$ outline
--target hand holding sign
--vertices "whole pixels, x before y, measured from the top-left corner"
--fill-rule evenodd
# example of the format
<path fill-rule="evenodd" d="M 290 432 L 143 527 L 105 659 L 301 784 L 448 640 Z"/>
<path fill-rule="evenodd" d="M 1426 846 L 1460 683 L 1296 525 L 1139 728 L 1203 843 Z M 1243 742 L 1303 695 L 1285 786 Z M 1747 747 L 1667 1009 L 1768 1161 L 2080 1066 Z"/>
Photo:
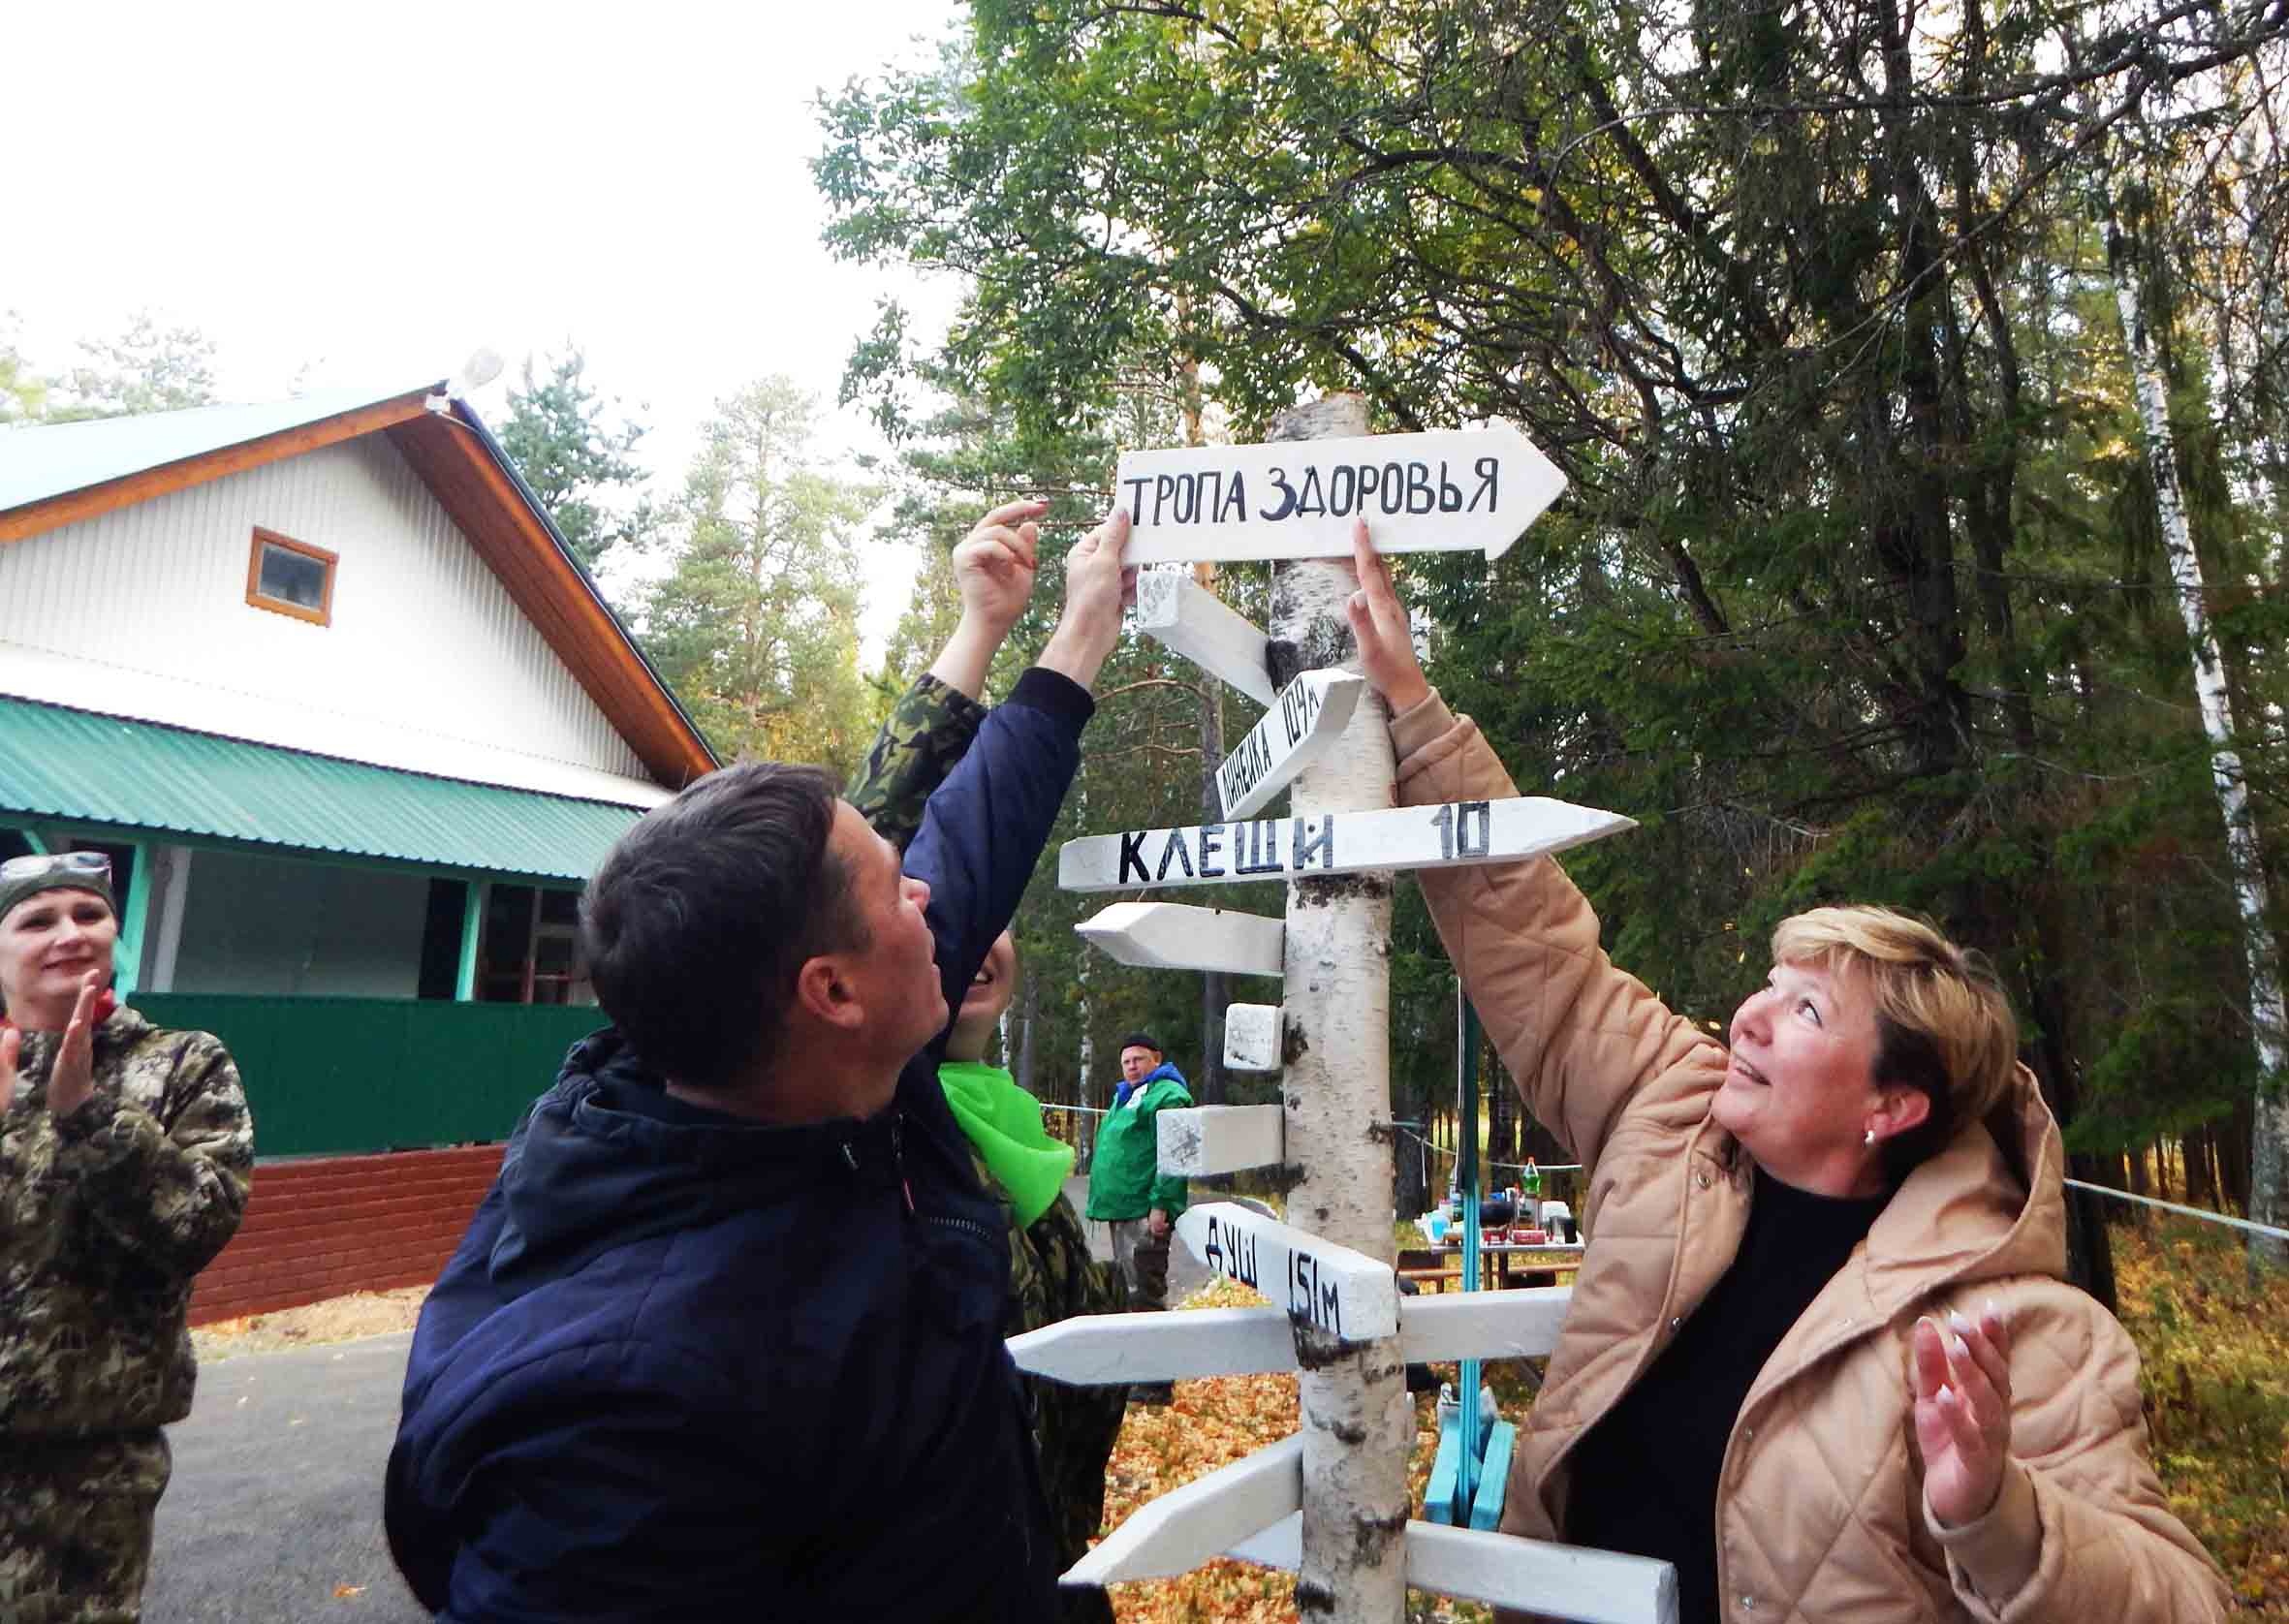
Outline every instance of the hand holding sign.
<path fill-rule="evenodd" d="M 1482 429 L 1129 452 L 1121 457 L 1117 476 L 1120 497 L 1137 523 L 1132 562 L 1339 557 L 1353 517 L 1372 517 L 1387 550 L 1478 550 L 1498 557 L 1565 487 L 1565 477 L 1514 426 L 1495 424 Z"/>
<path fill-rule="evenodd" d="M 1127 512 L 1118 510 L 1076 544 L 1066 557 L 1065 609 L 1038 664 L 1065 675 L 1082 687 L 1089 687 L 1119 638 L 1124 608 L 1134 598 L 1136 571 L 1124 566 L 1124 551 L 1131 529 Z"/>
<path fill-rule="evenodd" d="M 952 554 L 952 566 L 965 619 L 974 616 L 998 643 L 1022 614 L 1034 583 L 1038 561 L 1039 517 L 1048 511 L 1047 502 L 1028 500 L 1007 504 L 988 512 Z"/>
<path fill-rule="evenodd" d="M 1359 649 L 1363 675 L 1384 697 L 1395 716 L 1421 702 L 1429 691 L 1414 650 L 1411 628 L 1404 606 L 1399 602 L 1386 561 L 1371 545 L 1367 521 L 1362 518 L 1354 529 L 1353 551 L 1361 587 L 1347 605 L 1349 621 Z"/>

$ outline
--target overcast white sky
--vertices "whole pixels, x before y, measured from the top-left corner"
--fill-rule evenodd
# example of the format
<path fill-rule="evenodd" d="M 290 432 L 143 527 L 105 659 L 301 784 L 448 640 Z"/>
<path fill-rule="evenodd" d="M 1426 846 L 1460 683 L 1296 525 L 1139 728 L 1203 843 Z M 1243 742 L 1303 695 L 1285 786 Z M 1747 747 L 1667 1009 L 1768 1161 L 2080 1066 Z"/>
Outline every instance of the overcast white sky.
<path fill-rule="evenodd" d="M 952 0 L 747 0 L 743 4 L 499 3 L 383 7 L 217 3 L 0 6 L 11 148 L 0 197 L 0 311 L 15 312 L 28 359 L 49 370 L 71 365 L 78 336 L 113 334 L 141 307 L 212 336 L 227 398 L 281 397 L 307 361 L 311 385 L 396 386 L 449 374 L 480 344 L 517 361 L 573 337 L 587 351 L 590 379 L 654 425 L 643 449 L 663 490 L 674 489 L 712 400 L 766 373 L 791 373 L 831 406 L 850 341 L 872 324 L 876 298 L 893 290 L 942 320 L 956 293 L 833 263 L 818 242 L 824 215 L 806 166 L 819 144 L 811 105 L 819 88 L 930 57 L 962 10 Z M 865 629 L 875 645 L 903 605 L 910 558 L 879 558 Z M 830 445 L 872 445 L 864 424 L 846 415 L 823 436 Z M 496 424 L 506 407 L 500 383 L 472 397 Z"/>

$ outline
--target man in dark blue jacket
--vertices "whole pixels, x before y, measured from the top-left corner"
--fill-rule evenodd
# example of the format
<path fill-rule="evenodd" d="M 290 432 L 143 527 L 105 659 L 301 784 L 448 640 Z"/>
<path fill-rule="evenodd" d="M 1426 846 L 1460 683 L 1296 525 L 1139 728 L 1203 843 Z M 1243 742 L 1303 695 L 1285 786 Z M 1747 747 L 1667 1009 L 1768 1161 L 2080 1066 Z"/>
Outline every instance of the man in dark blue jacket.
<path fill-rule="evenodd" d="M 1001 1341 L 1007 1241 L 934 1075 L 949 1015 L 1016 908 L 1075 768 L 1090 685 L 1119 633 L 1127 523 L 1118 514 L 1069 554 L 1066 608 L 1043 659 L 988 717 L 901 859 L 815 769 L 758 764 L 714 773 L 642 820 L 609 856 L 583 898 L 583 948 L 611 1029 L 583 1041 L 510 1142 L 500 1175 L 424 1308 L 409 1360 L 400 1432 L 388 1468 L 385 1516 L 394 1558 L 423 1605 L 456 1624 L 539 1620 L 1053 1620 L 1055 1565 L 1014 1373 Z M 1038 506 L 998 509 L 963 546 L 1030 577 Z"/>

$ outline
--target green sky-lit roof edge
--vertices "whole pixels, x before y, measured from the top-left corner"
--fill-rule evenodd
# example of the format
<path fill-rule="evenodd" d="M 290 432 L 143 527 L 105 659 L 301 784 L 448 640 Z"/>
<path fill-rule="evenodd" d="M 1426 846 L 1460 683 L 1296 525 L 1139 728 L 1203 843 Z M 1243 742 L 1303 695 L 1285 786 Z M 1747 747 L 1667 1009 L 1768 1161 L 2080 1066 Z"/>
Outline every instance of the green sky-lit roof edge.
<path fill-rule="evenodd" d="M 641 816 L 641 808 L 425 775 L 17 699 L 0 698 L 0 818 L 121 826 L 351 858 L 580 882 L 592 873 L 615 839 Z"/>

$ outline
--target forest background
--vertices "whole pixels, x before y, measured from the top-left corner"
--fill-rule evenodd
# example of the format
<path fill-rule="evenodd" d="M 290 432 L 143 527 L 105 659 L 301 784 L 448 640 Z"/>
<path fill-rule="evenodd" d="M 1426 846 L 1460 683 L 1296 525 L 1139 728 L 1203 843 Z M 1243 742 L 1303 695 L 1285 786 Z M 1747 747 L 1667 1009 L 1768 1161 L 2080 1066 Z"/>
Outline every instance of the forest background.
<path fill-rule="evenodd" d="M 1051 500 L 1049 582 L 996 674 L 1003 685 L 1047 636 L 1060 548 L 1110 506 L 1120 449 L 1257 438 L 1274 411 L 1322 390 L 1361 390 L 1383 430 L 1515 421 L 1569 474 L 1569 495 L 1501 560 L 1425 558 L 1402 571 L 1434 680 L 1486 729 L 1522 785 L 1630 812 L 1642 828 L 1571 859 L 1617 958 L 1690 1016 L 1717 1025 L 1763 973 L 1769 927 L 1806 904 L 1851 896 L 1926 909 L 2001 967 L 2084 1178 L 2283 1221 L 2278 991 L 2268 989 L 2281 887 L 2285 343 L 2282 0 L 1589 4 L 1448 0 L 973 0 L 925 68 L 892 68 L 820 96 L 813 173 L 839 255 L 950 275 L 967 296 L 942 337 L 894 302 L 854 345 L 845 384 L 896 451 L 857 470 L 820 451 L 821 406 L 779 377 L 717 402 L 678 491 L 654 492 L 635 453 L 644 426 L 589 380 L 579 346 L 524 362 L 501 427 L 508 448 L 721 751 L 853 764 L 889 702 L 932 655 L 954 612 L 942 557 L 979 511 L 1019 494 Z M 1129 971 L 1083 954 L 1069 926 L 1097 903 L 1056 892 L 1045 864 L 1019 926 L 1030 971 L 1008 1035 L 1011 1065 L 1045 1099 L 1102 1106 L 1120 1030 L 1158 1029 L 1209 1102 L 1269 1092 L 1220 1069 L 1222 1006 L 1276 989 Z M 1063 834 L 1189 822 L 1213 805 L 1208 774 L 1255 708 L 1146 640 L 1118 657 Z M 0 423 L 160 409 L 214 398 L 212 344 L 143 317 L 67 370 L 35 367 L 0 329 Z M 1394 1106 L 1434 1139 L 1454 1104 L 1453 981 L 1406 887 L 1394 950 Z M 856 624 L 866 539 L 878 531 L 934 544 L 879 669 L 864 671 Z M 1494 1090 L 1493 1157 L 1553 1156 Z M 1418 1210 L 1441 1174 L 1402 1139 L 1401 1209 Z M 1236 566 L 1215 586 L 1262 620 L 1266 572 Z M 2104 1293 L 2105 1247 L 2083 1212 L 2077 1269 Z M 2227 767 L 2247 798 L 2237 852 L 2217 794 Z"/>

